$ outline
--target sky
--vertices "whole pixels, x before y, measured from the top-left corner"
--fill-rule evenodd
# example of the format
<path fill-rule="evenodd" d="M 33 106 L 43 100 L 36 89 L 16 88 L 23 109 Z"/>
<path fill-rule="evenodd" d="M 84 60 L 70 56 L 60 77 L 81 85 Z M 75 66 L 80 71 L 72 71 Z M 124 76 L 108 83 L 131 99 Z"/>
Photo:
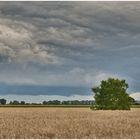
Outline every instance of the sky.
<path fill-rule="evenodd" d="M 125 79 L 129 86 L 128 93 L 131 94 L 140 99 L 140 29 L 140 2 L 110 2 L 112 1 L 104 2 L 63 2 L 57 1 L 51 2 L 45 1 L 47 2 L 18 2 L 6 1 L 4 2 L 0 1 L 0 97 L 3 97 L 9 100 L 17 99 L 18 100 L 23 100 L 33 102 L 40 102 L 44 100 L 55 99 L 62 100 L 77 99 L 81 100 L 86 99 L 92 99 L 93 95 L 91 88 L 99 85 L 101 80 L 104 80 L 110 77 Z"/>

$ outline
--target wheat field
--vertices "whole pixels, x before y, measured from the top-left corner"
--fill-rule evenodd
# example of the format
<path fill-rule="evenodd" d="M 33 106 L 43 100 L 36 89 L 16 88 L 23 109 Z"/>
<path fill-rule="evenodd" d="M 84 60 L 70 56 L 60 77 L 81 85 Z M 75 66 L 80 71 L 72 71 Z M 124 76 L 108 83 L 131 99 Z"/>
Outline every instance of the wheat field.
<path fill-rule="evenodd" d="M 59 138 L 111 138 L 140 138 L 140 109 L 131 109 L 131 111 L 93 111 L 88 108 L 0 108 L 0 138 L 32 138 L 36 139 Z"/>

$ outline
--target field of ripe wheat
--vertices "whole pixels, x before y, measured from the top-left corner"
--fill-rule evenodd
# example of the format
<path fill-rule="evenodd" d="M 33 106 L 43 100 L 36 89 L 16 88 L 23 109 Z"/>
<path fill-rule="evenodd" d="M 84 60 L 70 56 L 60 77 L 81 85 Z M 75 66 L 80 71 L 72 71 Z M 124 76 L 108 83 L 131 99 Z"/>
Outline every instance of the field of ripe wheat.
<path fill-rule="evenodd" d="M 131 111 L 93 111 L 87 108 L 0 108 L 0 138 L 46 138 L 44 139 L 51 138 L 140 138 L 140 109 L 131 109 Z"/>

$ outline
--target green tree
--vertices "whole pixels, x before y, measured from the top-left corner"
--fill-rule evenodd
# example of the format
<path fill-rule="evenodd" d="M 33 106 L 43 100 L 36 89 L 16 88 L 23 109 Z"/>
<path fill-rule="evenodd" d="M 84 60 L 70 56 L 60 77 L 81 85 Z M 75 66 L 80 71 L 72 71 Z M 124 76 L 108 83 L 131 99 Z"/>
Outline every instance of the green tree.
<path fill-rule="evenodd" d="M 19 105 L 20 104 L 19 101 L 15 100 L 11 103 L 14 105 Z"/>
<path fill-rule="evenodd" d="M 107 79 L 109 80 L 105 80 L 101 81 L 101 82 L 100 86 L 93 88 L 92 87 L 92 91 L 96 94 L 94 95 L 96 106 L 97 104 L 96 108 L 99 109 L 108 109 L 117 110 L 115 109 L 124 110 L 130 110 L 130 106 L 132 102 L 133 100 L 134 102 L 134 99 L 128 95 L 126 91 L 128 87 L 128 85 L 125 80 L 121 80 L 112 78 Z"/>
<path fill-rule="evenodd" d="M 43 105 L 47 105 L 47 101 L 43 101 L 42 103 Z"/>
<path fill-rule="evenodd" d="M 11 105 L 14 103 L 11 101 L 8 103 Z"/>
<path fill-rule="evenodd" d="M 6 100 L 4 99 L 0 99 L 0 104 L 5 105 L 6 104 Z"/>
<path fill-rule="evenodd" d="M 21 101 L 20 103 L 21 105 L 25 105 L 25 101 Z"/>

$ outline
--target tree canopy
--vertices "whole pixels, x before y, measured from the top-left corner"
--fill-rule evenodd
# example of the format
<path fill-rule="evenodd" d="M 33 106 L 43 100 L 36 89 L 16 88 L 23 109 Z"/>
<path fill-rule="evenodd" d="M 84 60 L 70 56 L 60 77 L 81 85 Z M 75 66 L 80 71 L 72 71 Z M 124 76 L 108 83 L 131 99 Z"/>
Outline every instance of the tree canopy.
<path fill-rule="evenodd" d="M 109 79 L 101 81 L 101 82 L 100 86 L 92 88 L 92 91 L 96 94 L 94 95 L 95 101 L 95 102 L 97 106 L 96 108 L 99 109 L 108 109 L 117 110 L 115 109 L 124 110 L 129 110 L 130 108 L 131 103 L 135 100 L 134 99 L 128 95 L 126 91 L 128 87 L 128 85 L 125 80 L 121 80 L 112 78 L 109 78 Z"/>
<path fill-rule="evenodd" d="M 5 105 L 6 104 L 6 100 L 4 99 L 0 99 L 0 103 L 1 105 Z"/>

